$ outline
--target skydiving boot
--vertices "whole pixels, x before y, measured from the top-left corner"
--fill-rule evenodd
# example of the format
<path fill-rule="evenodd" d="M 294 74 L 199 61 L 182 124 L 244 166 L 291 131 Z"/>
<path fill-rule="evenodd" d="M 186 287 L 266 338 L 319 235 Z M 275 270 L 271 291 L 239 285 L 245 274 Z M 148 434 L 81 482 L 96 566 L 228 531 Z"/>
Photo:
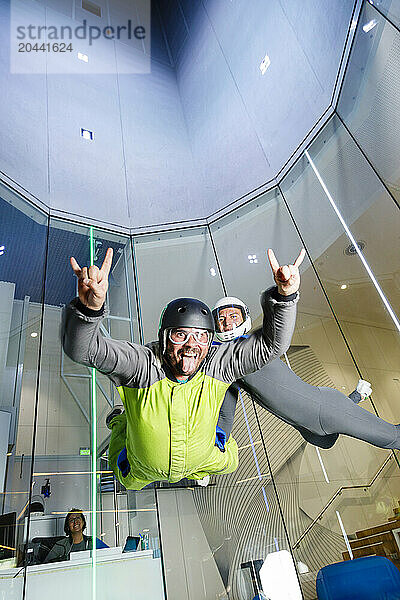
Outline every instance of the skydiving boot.
<path fill-rule="evenodd" d="M 364 380 L 360 379 L 358 383 L 357 387 L 349 396 L 350 399 L 357 404 L 362 401 L 366 399 L 367 397 L 371 395 L 372 391 L 371 384 Z"/>

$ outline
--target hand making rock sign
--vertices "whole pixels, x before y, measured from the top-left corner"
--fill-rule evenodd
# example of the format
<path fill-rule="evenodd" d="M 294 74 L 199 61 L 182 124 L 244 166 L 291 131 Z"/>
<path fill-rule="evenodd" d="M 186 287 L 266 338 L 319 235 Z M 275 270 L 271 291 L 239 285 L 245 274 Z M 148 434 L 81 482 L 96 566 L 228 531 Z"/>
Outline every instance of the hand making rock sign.
<path fill-rule="evenodd" d="M 100 269 L 94 265 L 81 268 L 74 257 L 70 257 L 70 263 L 73 270 L 78 279 L 78 292 L 79 298 L 83 305 L 92 310 L 100 310 L 104 304 L 108 287 L 108 276 L 111 270 L 113 253 L 112 248 L 108 248 L 102 265 Z"/>
<path fill-rule="evenodd" d="M 300 284 L 300 280 L 299 267 L 303 261 L 305 256 L 305 250 L 302 249 L 294 263 L 288 265 L 280 266 L 278 261 L 275 256 L 273 249 L 268 249 L 268 257 L 273 274 L 275 282 L 278 288 L 278 291 L 281 295 L 286 296 L 290 295 L 298 291 Z"/>

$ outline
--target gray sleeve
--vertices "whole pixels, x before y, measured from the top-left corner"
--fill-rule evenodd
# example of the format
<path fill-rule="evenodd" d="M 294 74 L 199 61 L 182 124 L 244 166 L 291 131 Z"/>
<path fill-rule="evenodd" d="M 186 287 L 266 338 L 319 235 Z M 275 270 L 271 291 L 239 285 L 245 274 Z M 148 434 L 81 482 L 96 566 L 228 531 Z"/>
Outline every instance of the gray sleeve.
<path fill-rule="evenodd" d="M 65 353 L 74 361 L 87 366 L 94 367 L 106 375 L 117 385 L 140 385 L 141 381 L 145 380 L 149 371 L 152 358 L 150 349 L 145 346 L 138 345 L 130 342 L 114 340 L 103 336 L 100 331 L 102 316 L 90 317 L 77 310 L 78 301 L 76 297 L 64 310 L 62 326 L 62 342 Z"/>
<path fill-rule="evenodd" d="M 232 430 L 236 407 L 238 395 L 238 387 L 236 384 L 232 384 L 228 389 L 225 394 L 224 400 L 220 410 L 219 416 L 217 424 L 226 434 L 226 440 L 228 440 L 230 436 Z"/>
<path fill-rule="evenodd" d="M 246 338 L 239 338 L 233 342 L 219 346 L 216 356 L 218 363 L 215 368 L 215 378 L 228 382 L 232 382 L 263 367 L 267 363 L 282 355 L 289 348 L 296 321 L 296 305 L 299 297 L 298 292 L 292 301 L 277 300 L 274 296 L 276 288 L 272 287 L 262 294 L 261 303 L 264 315 L 262 328 L 256 331 Z"/>

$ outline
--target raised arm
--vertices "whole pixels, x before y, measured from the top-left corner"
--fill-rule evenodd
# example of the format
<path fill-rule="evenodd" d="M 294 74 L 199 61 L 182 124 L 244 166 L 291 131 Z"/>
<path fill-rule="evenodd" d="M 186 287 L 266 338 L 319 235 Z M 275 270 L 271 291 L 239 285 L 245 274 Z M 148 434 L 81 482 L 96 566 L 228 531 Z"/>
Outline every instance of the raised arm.
<path fill-rule="evenodd" d="M 151 352 L 149 348 L 136 344 L 104 337 L 100 331 L 101 320 L 105 314 L 104 304 L 108 285 L 108 277 L 112 262 L 112 249 L 109 248 L 101 268 L 94 266 L 81 268 L 75 259 L 71 257 L 71 266 L 78 279 L 78 288 L 79 298 L 75 298 L 66 308 L 63 315 L 62 334 L 63 347 L 66 354 L 74 361 L 84 365 L 94 367 L 108 376 L 117 385 L 135 384 L 148 369 L 151 361 Z"/>
<path fill-rule="evenodd" d="M 296 320 L 296 305 L 298 298 L 298 292 L 300 285 L 300 278 L 299 267 L 303 261 L 305 256 L 305 250 L 302 249 L 293 264 L 280 266 L 272 249 L 268 249 L 268 256 L 271 268 L 277 288 L 272 288 L 263 294 L 261 298 L 261 303 L 264 315 L 262 333 L 268 344 L 272 344 L 271 351 L 271 356 L 268 361 L 280 356 L 289 348 L 293 334 Z"/>
<path fill-rule="evenodd" d="M 299 267 L 304 257 L 305 253 L 303 249 L 294 263 L 289 265 L 280 266 L 272 250 L 268 250 L 268 255 L 275 281 L 277 285 L 269 289 L 262 294 L 261 301 L 263 312 L 263 326 L 246 338 L 242 337 L 228 344 L 224 344 L 219 347 L 217 353 L 221 362 L 215 373 L 220 369 L 220 374 L 225 381 L 233 381 L 259 369 L 272 360 L 282 355 L 289 347 L 295 326 L 296 316 L 296 304 L 298 300 L 298 291 L 300 283 Z"/>

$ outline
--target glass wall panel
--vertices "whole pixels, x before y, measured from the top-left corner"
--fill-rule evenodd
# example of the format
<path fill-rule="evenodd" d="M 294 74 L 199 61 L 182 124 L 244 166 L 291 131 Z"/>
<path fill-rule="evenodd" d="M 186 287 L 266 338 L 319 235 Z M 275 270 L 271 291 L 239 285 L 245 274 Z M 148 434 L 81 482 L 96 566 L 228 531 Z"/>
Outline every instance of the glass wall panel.
<path fill-rule="evenodd" d="M 400 0 L 374 0 L 373 4 L 377 9 L 391 20 L 394 24 L 400 27 Z"/>
<path fill-rule="evenodd" d="M 193 229 L 134 237 L 134 248 L 138 277 L 138 285 L 140 297 L 140 307 L 143 326 L 144 339 L 146 343 L 157 339 L 158 324 L 161 312 L 168 302 L 175 298 L 182 297 L 192 297 L 200 299 L 210 305 L 222 294 L 221 282 L 218 273 L 218 266 L 214 255 L 207 228 L 202 227 Z"/>
<path fill-rule="evenodd" d="M 400 414 L 392 400 L 396 393 L 396 380 L 399 361 L 399 343 L 395 325 L 345 231 L 333 209 L 323 188 L 315 173 L 304 156 L 282 183 L 281 188 L 298 227 L 308 248 L 332 305 L 343 326 L 346 338 L 355 356 L 363 377 L 371 382 L 375 389 L 374 400 L 380 415 L 393 422 L 399 422 Z M 400 265 L 399 243 L 400 215 L 399 211 L 343 126 L 335 117 L 324 129 L 308 151 L 321 178 L 353 236 L 359 243 L 364 256 L 384 294 L 396 313 L 399 306 L 399 287 L 397 282 Z"/>
<path fill-rule="evenodd" d="M 121 403 L 117 389 L 106 376 L 86 366 L 74 362 L 63 352 L 60 335 L 63 307 L 77 295 L 77 282 L 70 265 L 69 258 L 73 254 L 81 267 L 92 264 L 101 267 L 108 247 L 114 252 L 106 302 L 108 311 L 100 326 L 102 336 L 137 343 L 139 336 L 131 245 L 130 238 L 53 219 L 50 224 L 39 395 L 39 401 L 34 474 L 35 488 L 44 507 L 42 513 L 32 516 L 29 543 L 34 552 L 33 566 L 28 568 L 27 589 L 28 597 L 37 598 L 39 593 L 56 594 L 60 598 L 69 598 L 79 592 L 79 597 L 105 599 L 113 596 L 118 589 L 122 593 L 132 585 L 132 581 L 149 580 L 149 590 L 155 589 L 162 594 L 161 558 L 154 491 L 128 492 L 115 479 L 107 461 L 111 431 L 106 427 L 105 418 L 114 406 Z M 136 552 L 123 553 L 129 538 L 136 550 L 135 540 L 145 539 Z"/>
<path fill-rule="evenodd" d="M 337 108 L 339 114 L 395 198 L 400 201 L 400 168 L 398 158 L 400 150 L 400 75 L 398 67 L 400 60 L 400 32 L 379 13 L 369 2 L 365 2 L 359 20 L 354 43 Z M 390 17 L 400 26 L 400 2 L 377 2 L 379 10 L 386 10 Z"/>
<path fill-rule="evenodd" d="M 254 460 L 250 470 L 239 469 L 231 475 L 212 475 L 209 487 L 202 487 L 196 481 L 182 480 L 176 484 L 161 483 L 156 490 L 161 525 L 163 553 L 165 565 L 167 596 L 171 598 L 221 598 L 236 597 L 237 573 L 241 579 L 240 585 L 252 589 L 249 569 L 242 569 L 235 554 L 245 535 L 240 523 L 243 517 L 240 507 L 241 500 L 252 489 L 248 487 L 258 475 Z M 146 343 L 157 338 L 157 331 L 161 311 L 170 300 L 180 297 L 194 297 L 204 301 L 211 306 L 224 294 L 216 260 L 207 228 L 200 227 L 191 230 L 136 237 L 134 243 L 144 336 Z M 242 437 L 237 438 L 238 446 L 245 445 L 244 452 L 252 454 L 248 435 L 244 429 Z M 265 458 L 256 445 L 260 469 L 264 472 L 267 468 Z M 255 417 L 250 405 L 246 409 L 249 413 L 250 427 L 254 428 Z M 232 578 L 231 564 L 235 564 L 235 574 Z M 254 501 L 253 509 L 263 508 Z"/>
<path fill-rule="evenodd" d="M 257 405 L 256 409 L 260 428 L 254 439 L 265 447 L 278 497 L 272 510 L 274 496 L 270 473 L 266 472 L 258 485 L 260 495 L 264 486 L 271 510 L 259 519 L 268 537 L 279 539 L 279 529 L 284 532 L 280 518 L 277 503 L 282 511 L 290 542 L 293 546 L 340 486 L 354 479 L 356 470 L 344 466 L 349 460 L 340 438 L 332 450 L 318 450 L 323 461 L 327 461 L 326 454 L 330 453 L 328 470 L 331 483 L 326 483 L 316 447 L 306 442 L 299 432 L 269 411 Z M 273 247 L 281 264 L 293 260 L 303 245 L 278 190 L 272 190 L 234 213 L 216 222 L 211 229 L 224 280 L 229 293 L 239 297 L 249 304 L 254 325 L 261 325 L 261 310 L 259 306 L 259 296 L 262 290 L 272 284 L 272 277 L 266 255 L 267 247 Z M 315 274 L 307 258 L 301 267 L 302 281 L 296 329 L 290 349 L 285 360 L 299 377 L 313 386 L 327 386 L 348 394 L 357 386 L 358 373 Z M 341 559 L 341 551 L 346 549 L 343 538 L 335 532 L 316 531 L 313 526 L 311 547 L 304 542 L 300 553 L 297 547 L 294 553 L 302 588 L 305 598 L 315 598 L 315 580 L 318 569 L 322 566 Z M 265 389 L 266 404 L 273 410 L 276 395 L 285 405 L 296 392 L 298 385 L 290 371 L 282 372 L 271 371 L 270 380 Z M 260 547 L 255 528 L 247 540 L 254 558 L 264 559 L 277 548 L 269 548 L 267 543 Z M 232 435 L 236 436 L 241 417 L 237 414 Z M 352 440 L 355 452 L 364 443 Z M 236 256 L 232 258 L 231 245 L 234 245 Z M 329 389 L 324 402 L 331 401 Z M 325 544 L 328 533 L 332 539 L 329 544 Z M 300 390 L 300 395 L 309 393 L 309 389 Z M 364 469 L 368 472 L 369 463 L 366 459 Z M 242 510 L 246 514 L 246 504 L 242 502 Z M 280 385 L 286 386 L 286 393 L 281 391 Z M 305 407 L 301 397 L 294 396 Z M 254 254 L 260 262 L 254 263 Z"/>
<path fill-rule="evenodd" d="M 40 510 L 40 494 L 36 481 L 31 484 L 32 450 L 35 432 L 37 396 L 38 361 L 42 319 L 43 285 L 46 251 L 47 227 L 47 217 L 21 200 L 4 187 L 0 186 L 0 386 L 1 464 L 0 468 L 1 488 L 0 559 L 2 570 L 0 586 L 0 596 L 12 599 L 21 599 L 25 576 L 24 559 L 30 550 L 26 547 L 29 516 Z"/>
<path fill-rule="evenodd" d="M 301 304 L 310 301 L 310 308 L 314 312 L 312 332 L 300 319 L 296 338 L 306 344 L 310 339 L 318 340 L 315 354 L 318 358 L 330 352 L 336 357 L 335 364 L 328 365 L 323 361 L 326 372 L 337 389 L 349 393 L 357 383 L 356 365 L 360 377 L 371 382 L 373 391 L 371 398 L 360 405 L 372 415 L 376 410 L 389 424 L 382 425 L 384 432 L 381 445 L 399 445 L 398 430 L 389 425 L 400 421 L 395 398 L 398 394 L 400 346 L 396 327 L 333 207 L 338 211 L 357 242 L 381 289 L 395 310 L 399 305 L 399 289 L 395 283 L 399 266 L 399 246 L 400 214 L 395 204 L 339 120 L 335 117 L 324 129 L 308 150 L 314 170 L 306 156 L 302 157 L 281 183 L 281 190 L 310 255 L 329 302 L 337 317 L 351 355 L 331 339 L 332 327 L 326 325 L 323 318 L 316 322 L 319 311 L 307 291 L 307 272 L 303 276 Z M 297 556 L 311 571 L 321 566 L 322 560 L 330 563 L 349 557 L 343 531 L 352 541 L 357 531 L 367 531 L 394 518 L 398 501 L 400 480 L 397 460 L 389 451 L 346 436 L 340 436 L 333 449 L 317 449 L 309 444 L 297 457 L 294 472 L 285 466 L 287 482 L 296 482 L 299 506 L 306 518 L 292 542 Z M 381 422 L 370 420 L 364 413 L 359 415 L 370 440 L 377 440 L 375 434 L 381 426 Z M 325 539 L 325 550 L 318 555 L 318 539 Z M 354 548 L 354 558 L 367 551 Z"/>

